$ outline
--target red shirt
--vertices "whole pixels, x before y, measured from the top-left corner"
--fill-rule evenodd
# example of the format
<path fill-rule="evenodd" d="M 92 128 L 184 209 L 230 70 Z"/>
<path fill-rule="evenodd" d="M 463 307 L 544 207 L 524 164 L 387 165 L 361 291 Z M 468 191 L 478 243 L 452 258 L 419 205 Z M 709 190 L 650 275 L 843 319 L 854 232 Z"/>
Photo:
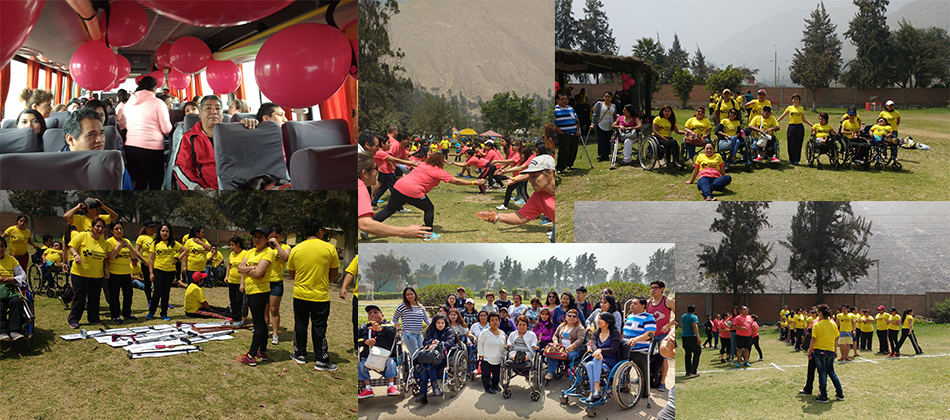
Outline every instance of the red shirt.
<path fill-rule="evenodd" d="M 726 322 L 727 321 L 731 319 L 731 317 L 730 317 L 725 320 L 719 320 L 719 329 L 720 337 L 723 338 L 730 338 L 730 331 Z"/>
<path fill-rule="evenodd" d="M 490 162 L 496 160 L 502 160 L 501 154 L 495 149 L 491 149 L 486 153 L 485 158 Z M 495 165 L 496 169 L 500 169 L 503 165 Z"/>
<path fill-rule="evenodd" d="M 422 198 L 441 182 L 449 182 L 453 177 L 447 172 L 441 168 L 424 163 L 420 163 L 414 170 L 397 181 L 394 188 L 401 193 L 412 198 Z"/>
<path fill-rule="evenodd" d="M 369 216 L 370 217 L 374 216 L 374 212 L 372 208 L 371 199 L 369 192 L 367 189 L 367 187 L 361 179 L 358 179 L 358 186 L 357 190 L 358 198 L 358 218 Z"/>
<path fill-rule="evenodd" d="M 388 152 L 379 149 L 374 156 L 374 160 L 379 169 L 378 169 L 380 173 L 385 173 L 389 174 L 394 173 L 394 169 L 391 162 L 385 159 L 391 156 Z"/>
<path fill-rule="evenodd" d="M 397 158 L 404 159 L 408 159 L 408 154 L 404 147 L 402 147 L 400 143 L 396 141 L 391 141 L 391 146 L 389 152 L 389 154 Z"/>
<path fill-rule="evenodd" d="M 531 196 L 524 206 L 517 212 L 524 217 L 530 220 L 537 218 L 540 214 L 544 214 L 546 216 L 553 222 L 555 221 L 555 196 L 543 191 L 536 191 Z"/>
<path fill-rule="evenodd" d="M 481 169 L 485 168 L 489 162 L 487 159 L 476 157 L 478 156 L 473 156 L 469 158 L 464 162 L 468 165 L 474 166 Z"/>
<path fill-rule="evenodd" d="M 179 150 L 175 158 L 173 172 L 174 179 L 181 190 L 189 190 L 198 185 L 206 189 L 218 189 L 218 181 L 212 141 L 207 137 L 202 128 L 200 120 L 193 128 L 183 134 Z"/>
<path fill-rule="evenodd" d="M 752 325 L 752 336 L 755 337 L 759 335 L 759 326 L 757 322 L 753 320 Z"/>
<path fill-rule="evenodd" d="M 750 337 L 753 335 L 752 330 L 752 320 L 751 316 L 744 315 L 740 315 L 733 319 L 734 326 L 738 328 L 735 331 L 738 336 L 745 337 Z M 739 329 L 739 327 L 745 327 L 745 329 Z"/>
<path fill-rule="evenodd" d="M 654 316 L 656 321 L 657 335 L 662 335 L 661 330 L 671 321 L 672 311 L 666 304 L 666 296 L 664 296 L 659 304 L 655 306 L 653 304 L 653 299 L 649 297 L 646 311 Z"/>
<path fill-rule="evenodd" d="M 528 163 L 536 157 L 536 153 L 532 153 L 526 160 L 522 161 L 518 159 L 515 160 L 514 166 L 520 166 L 526 163 Z M 521 174 L 521 170 L 514 172 L 511 176 L 516 177 Z M 520 158 L 520 155 L 517 156 Z"/>

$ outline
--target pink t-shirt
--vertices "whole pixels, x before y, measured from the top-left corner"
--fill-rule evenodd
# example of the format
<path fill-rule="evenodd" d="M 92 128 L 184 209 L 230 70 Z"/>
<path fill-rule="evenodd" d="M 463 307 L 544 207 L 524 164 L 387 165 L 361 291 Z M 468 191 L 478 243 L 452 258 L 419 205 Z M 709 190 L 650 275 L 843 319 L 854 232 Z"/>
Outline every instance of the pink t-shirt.
<path fill-rule="evenodd" d="M 374 212 L 372 208 L 370 195 L 364 182 L 360 179 L 358 179 L 358 186 L 357 190 L 358 198 L 358 218 L 363 217 L 369 216 L 370 217 L 374 216 Z"/>
<path fill-rule="evenodd" d="M 404 147 L 402 147 L 400 143 L 396 141 L 391 141 L 391 145 L 390 147 L 389 154 L 397 158 L 404 159 L 408 159 L 408 154 Z"/>
<path fill-rule="evenodd" d="M 379 149 L 374 156 L 374 160 L 379 169 L 379 173 L 385 173 L 390 174 L 395 172 L 390 162 L 385 159 L 391 157 L 390 153 Z"/>
<path fill-rule="evenodd" d="M 486 153 L 485 158 L 490 162 L 496 160 L 502 160 L 502 157 L 500 153 L 495 149 L 491 149 Z M 502 165 L 495 165 L 496 169 L 501 169 Z"/>
<path fill-rule="evenodd" d="M 750 337 L 753 335 L 752 328 L 752 320 L 751 316 L 743 315 L 739 315 L 733 320 L 734 326 L 738 327 L 735 331 L 738 336 L 746 337 Z M 744 327 L 747 329 L 739 329 L 739 327 Z"/>
<path fill-rule="evenodd" d="M 524 206 L 517 212 L 529 220 L 537 218 L 540 214 L 544 214 L 546 216 L 553 222 L 555 221 L 555 196 L 543 191 L 536 191 L 531 196 Z"/>
<path fill-rule="evenodd" d="M 730 338 L 730 332 L 729 328 L 726 324 L 727 321 L 731 320 L 731 316 L 724 320 L 720 320 L 719 323 L 719 329 L 720 337 L 723 338 Z"/>
<path fill-rule="evenodd" d="M 520 166 L 524 164 L 529 163 L 536 157 L 536 153 L 532 153 L 525 161 L 520 160 L 520 155 L 517 157 L 519 158 L 515 160 L 514 166 Z M 517 177 L 521 172 L 520 170 L 513 173 L 512 176 Z"/>
<path fill-rule="evenodd" d="M 473 156 L 469 158 L 464 162 L 468 165 L 478 167 L 476 168 L 484 169 L 487 165 L 489 161 L 487 159 L 476 157 L 478 156 Z"/>
<path fill-rule="evenodd" d="M 117 121 L 121 119 L 127 129 L 125 145 L 151 150 L 164 150 L 164 136 L 172 131 L 173 127 L 170 121 L 168 108 L 163 101 L 155 97 L 154 92 L 143 90 L 134 93 L 122 109 L 122 114 L 117 117 Z"/>
<path fill-rule="evenodd" d="M 430 191 L 441 182 L 449 182 L 453 177 L 447 172 L 441 168 L 424 163 L 420 163 L 411 173 L 402 177 L 394 186 L 396 190 L 405 195 L 412 198 L 422 198 Z"/>
<path fill-rule="evenodd" d="M 752 324 L 752 336 L 755 337 L 759 335 L 759 326 L 757 322 L 753 321 Z"/>

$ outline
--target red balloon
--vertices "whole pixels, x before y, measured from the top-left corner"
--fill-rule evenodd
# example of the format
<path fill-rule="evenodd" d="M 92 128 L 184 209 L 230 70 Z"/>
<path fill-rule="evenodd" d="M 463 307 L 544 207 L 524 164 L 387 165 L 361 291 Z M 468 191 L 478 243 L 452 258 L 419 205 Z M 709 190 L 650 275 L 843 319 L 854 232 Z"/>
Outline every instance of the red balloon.
<path fill-rule="evenodd" d="M 135 80 L 136 84 L 140 82 L 146 75 L 143 74 L 136 77 Z"/>
<path fill-rule="evenodd" d="M 104 41 L 87 41 L 80 46 L 72 56 L 70 62 L 70 73 L 77 85 L 91 91 L 98 91 L 109 87 L 116 79 L 118 68 L 116 56 Z"/>
<path fill-rule="evenodd" d="M 179 22 L 194 26 L 213 27 L 221 27 L 234 26 L 261 19 L 278 11 L 291 4 L 295 0 L 269 0 L 265 1 L 253 0 L 207 0 L 193 1 L 171 0 L 135 0 L 140 4 L 149 8 L 162 15 Z"/>
<path fill-rule="evenodd" d="M 154 78 L 155 78 L 159 87 L 164 86 L 165 82 L 165 76 L 163 72 L 159 70 L 156 70 L 148 75 Z"/>
<path fill-rule="evenodd" d="M 0 68 L 5 67 L 29 36 L 40 15 L 46 0 L 28 1 L 20 0 L 18 1 L 2 1 L 3 9 L 0 15 L 0 58 Z"/>
<path fill-rule="evenodd" d="M 145 38 L 148 28 L 148 18 L 143 8 L 139 5 L 132 1 L 126 0 L 115 0 L 110 3 L 110 15 L 108 32 L 107 33 L 110 46 L 115 47 L 128 47 L 136 44 Z"/>
<path fill-rule="evenodd" d="M 231 61 L 227 60 L 224 61 L 212 60 L 207 64 L 206 73 L 207 82 L 214 92 L 222 94 L 227 94 L 235 91 L 241 83 L 242 77 L 237 65 Z"/>
<path fill-rule="evenodd" d="M 169 52 L 171 48 L 172 44 L 168 43 L 164 43 L 160 45 L 156 51 L 155 63 L 157 68 L 168 68 L 172 66 L 169 60 Z"/>
<path fill-rule="evenodd" d="M 186 89 L 190 81 L 190 75 L 181 72 L 175 69 L 171 69 L 168 74 L 168 84 L 171 89 L 178 90 Z"/>
<path fill-rule="evenodd" d="M 359 73 L 358 72 L 358 40 L 352 40 L 350 41 L 353 53 L 353 58 L 350 70 L 349 75 L 358 80 Z"/>
<path fill-rule="evenodd" d="M 169 61 L 172 67 L 184 73 L 191 74 L 199 72 L 204 68 L 211 59 L 211 50 L 204 42 L 197 38 L 188 36 L 180 38 L 172 44 L 169 53 Z"/>
<path fill-rule="evenodd" d="M 560 90 L 560 86 L 559 82 L 555 82 L 555 90 L 558 91 Z"/>
<path fill-rule="evenodd" d="M 303 23 L 282 30 L 274 34 L 262 45 L 255 62 L 255 76 L 261 92 L 275 103 L 292 108 L 306 108 L 323 102 L 334 94 L 344 82 L 351 65 L 351 46 L 343 33 L 337 29 L 326 25 L 311 23 Z M 321 40 L 314 43 L 304 43 L 299 40 Z"/>
<path fill-rule="evenodd" d="M 116 61 L 118 70 L 115 80 L 121 83 L 125 81 L 129 76 L 131 69 L 130 63 L 125 57 L 120 54 L 116 54 Z"/>

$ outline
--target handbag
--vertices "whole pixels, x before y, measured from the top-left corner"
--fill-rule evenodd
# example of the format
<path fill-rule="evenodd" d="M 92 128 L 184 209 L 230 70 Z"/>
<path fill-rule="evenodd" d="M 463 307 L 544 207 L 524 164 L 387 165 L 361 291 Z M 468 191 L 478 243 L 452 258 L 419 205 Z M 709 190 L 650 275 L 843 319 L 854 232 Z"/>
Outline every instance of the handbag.
<path fill-rule="evenodd" d="M 419 351 L 416 360 L 418 364 L 423 364 L 436 365 L 441 364 L 444 358 L 443 353 L 436 349 L 424 349 Z"/>
<path fill-rule="evenodd" d="M 568 352 L 564 346 L 556 343 L 552 343 L 545 347 L 543 352 L 543 356 L 555 360 L 562 360 L 566 361 L 568 358 Z"/>
<path fill-rule="evenodd" d="M 369 354 L 363 366 L 376 371 L 381 372 L 385 370 L 387 361 L 391 354 L 391 349 L 389 350 L 375 345 L 370 348 Z M 367 336 L 371 338 L 372 331 L 371 329 Z M 394 346 L 396 341 L 395 339 L 393 344 Z"/>

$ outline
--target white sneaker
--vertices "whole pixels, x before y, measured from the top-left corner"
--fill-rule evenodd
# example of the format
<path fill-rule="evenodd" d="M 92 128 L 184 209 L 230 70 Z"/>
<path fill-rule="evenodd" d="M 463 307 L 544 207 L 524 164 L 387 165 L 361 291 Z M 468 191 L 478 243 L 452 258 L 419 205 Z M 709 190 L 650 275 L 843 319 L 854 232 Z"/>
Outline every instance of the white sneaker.
<path fill-rule="evenodd" d="M 5 333 L 0 333 L 0 341 L 11 341 L 11 338 L 9 334 Z"/>
<path fill-rule="evenodd" d="M 508 210 L 508 208 L 503 204 L 496 207 L 497 210 Z"/>
<path fill-rule="evenodd" d="M 279 344 L 278 334 L 277 336 L 275 333 L 272 337 L 271 343 L 275 345 Z"/>
<path fill-rule="evenodd" d="M 12 341 L 16 341 L 22 339 L 24 336 L 20 333 L 16 331 L 12 331 L 11 333 L 10 331 L 10 338 Z"/>
<path fill-rule="evenodd" d="M 411 210 L 407 208 L 404 208 L 397 211 L 400 213 L 407 213 L 411 212 Z"/>

